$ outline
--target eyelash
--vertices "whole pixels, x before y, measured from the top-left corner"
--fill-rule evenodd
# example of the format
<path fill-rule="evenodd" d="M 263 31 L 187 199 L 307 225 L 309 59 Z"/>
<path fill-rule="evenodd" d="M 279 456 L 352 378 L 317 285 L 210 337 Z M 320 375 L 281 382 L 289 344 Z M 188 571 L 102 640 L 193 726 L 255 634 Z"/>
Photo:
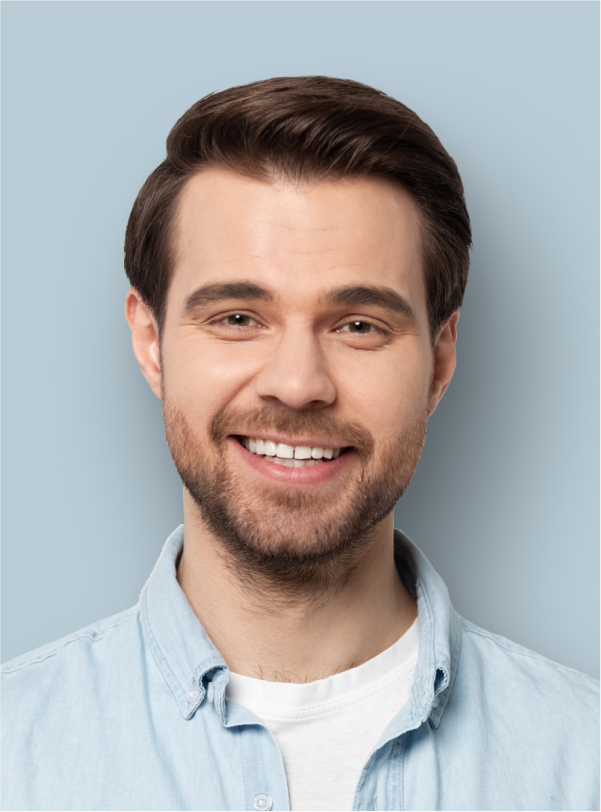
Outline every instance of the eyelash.
<path fill-rule="evenodd" d="M 241 313 L 235 313 L 224 316 L 221 318 L 210 323 L 213 324 L 224 324 L 228 327 L 246 327 L 252 325 L 241 325 L 227 324 L 227 319 L 231 318 L 235 318 L 236 316 L 240 316 L 244 318 L 247 318 L 257 323 L 257 326 L 259 326 L 258 322 L 251 316 L 247 314 Z"/>
<path fill-rule="evenodd" d="M 385 337 L 389 335 L 388 331 L 376 325 L 369 321 L 362 319 L 348 321 L 340 327 L 336 328 L 336 332 L 343 332 L 343 328 L 355 324 L 362 324 L 367 325 L 372 329 L 367 333 L 344 331 L 354 335 L 369 335 L 375 332 Z M 257 326 L 261 326 L 252 316 L 242 313 L 235 313 L 224 316 L 209 323 L 212 325 L 222 325 L 229 328 L 239 329 L 246 327 L 254 327 L 255 325 L 241 325 L 227 324 L 227 319 L 239 316 L 255 321 Z"/>
<path fill-rule="evenodd" d="M 368 335 L 374 332 L 379 333 L 385 336 L 390 334 L 382 328 L 366 320 L 361 319 L 359 320 L 353 320 L 344 324 L 341 328 L 337 328 L 335 332 L 342 332 L 344 327 L 348 327 L 354 324 L 354 325 L 361 324 L 369 326 L 372 330 L 368 333 L 362 333 L 358 331 L 354 332 L 350 330 L 348 332 L 355 335 Z"/>

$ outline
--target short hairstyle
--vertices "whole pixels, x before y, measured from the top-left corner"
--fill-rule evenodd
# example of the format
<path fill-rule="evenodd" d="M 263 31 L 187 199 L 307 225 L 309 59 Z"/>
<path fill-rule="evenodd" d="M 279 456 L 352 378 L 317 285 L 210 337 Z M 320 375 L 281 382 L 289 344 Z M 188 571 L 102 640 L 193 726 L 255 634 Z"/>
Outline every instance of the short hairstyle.
<path fill-rule="evenodd" d="M 431 338 L 462 302 L 468 274 L 471 231 L 461 178 L 454 162 L 431 129 L 409 108 L 381 91 L 354 81 L 318 76 L 269 79 L 208 95 L 193 105 L 177 122 L 167 137 L 167 157 L 145 181 L 136 199 L 127 226 L 125 242 L 125 269 L 130 282 L 153 312 L 161 333 L 164 323 L 167 295 L 175 261 L 174 226 L 180 194 L 187 181 L 205 167 L 225 167 L 252 178 L 269 181 L 279 177 L 293 182 L 341 179 L 345 177 L 371 177 L 392 180 L 410 193 L 421 215 L 423 260 Z"/>

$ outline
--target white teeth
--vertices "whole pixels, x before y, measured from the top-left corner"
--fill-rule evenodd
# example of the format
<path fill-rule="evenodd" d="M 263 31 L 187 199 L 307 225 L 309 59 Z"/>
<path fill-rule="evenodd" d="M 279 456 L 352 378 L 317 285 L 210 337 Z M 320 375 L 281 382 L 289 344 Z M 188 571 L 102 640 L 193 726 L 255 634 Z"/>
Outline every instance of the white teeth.
<path fill-rule="evenodd" d="M 340 455 L 342 448 L 326 449 L 318 447 L 302 446 L 296 447 L 282 443 L 276 443 L 259 439 L 244 437 L 242 441 L 243 446 L 253 454 L 268 457 L 271 462 L 289 467 L 300 468 L 320 464 L 327 460 L 336 460 Z"/>

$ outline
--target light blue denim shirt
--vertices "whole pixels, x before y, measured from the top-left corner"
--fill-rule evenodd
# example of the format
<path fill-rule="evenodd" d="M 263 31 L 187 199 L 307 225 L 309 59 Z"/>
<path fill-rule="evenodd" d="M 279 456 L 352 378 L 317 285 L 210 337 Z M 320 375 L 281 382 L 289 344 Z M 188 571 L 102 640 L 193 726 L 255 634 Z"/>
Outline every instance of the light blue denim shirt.
<path fill-rule="evenodd" d="M 169 538 L 136 607 L 5 664 L 2 678 L 3 810 L 288 810 L 287 782 L 280 751 L 269 730 L 247 708 L 225 701 L 228 667 L 199 623 L 175 579 L 176 562 L 183 543 L 183 526 Z M 459 617 L 451 606 L 445 585 L 424 556 L 403 534 L 396 530 L 395 547 L 398 570 L 409 590 L 417 592 L 422 637 L 410 700 L 385 729 L 357 780 L 354 810 L 591 810 L 599 808 L 599 682 L 478 628 Z"/>

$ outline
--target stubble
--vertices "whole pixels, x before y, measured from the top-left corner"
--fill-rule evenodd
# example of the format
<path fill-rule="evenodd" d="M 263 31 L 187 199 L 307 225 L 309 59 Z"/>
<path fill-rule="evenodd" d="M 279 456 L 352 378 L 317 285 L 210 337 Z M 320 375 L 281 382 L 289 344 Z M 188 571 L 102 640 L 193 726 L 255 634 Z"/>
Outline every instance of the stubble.
<path fill-rule="evenodd" d="M 181 409 L 165 397 L 163 404 L 166 437 L 178 473 L 197 506 L 208 530 L 220 543 L 226 561 L 241 581 L 255 588 L 260 583 L 287 595 L 325 592 L 335 583 L 341 585 L 351 573 L 360 553 L 372 539 L 374 529 L 391 511 L 408 486 L 417 466 L 425 440 L 428 415 L 425 408 L 379 451 L 370 432 L 358 424 L 336 420 L 324 412 L 287 410 L 267 404 L 251 413 L 229 408 L 221 412 L 212 421 L 208 438 L 199 435 Z M 343 480 L 344 488 L 335 479 L 317 488 L 286 488 L 267 482 L 259 475 L 249 488 L 238 472 L 241 463 L 226 454 L 228 437 L 239 432 L 242 426 L 249 437 L 270 430 L 306 436 L 331 436 L 346 447 L 352 447 L 356 455 L 351 474 Z"/>

